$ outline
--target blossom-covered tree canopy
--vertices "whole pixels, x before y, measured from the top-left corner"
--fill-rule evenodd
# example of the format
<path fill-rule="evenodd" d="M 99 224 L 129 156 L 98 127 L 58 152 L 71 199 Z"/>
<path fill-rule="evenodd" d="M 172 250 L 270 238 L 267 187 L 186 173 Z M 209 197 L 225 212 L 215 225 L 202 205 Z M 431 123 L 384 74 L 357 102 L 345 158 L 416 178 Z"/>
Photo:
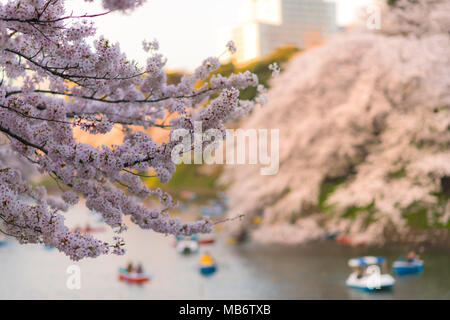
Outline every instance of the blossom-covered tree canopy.
<path fill-rule="evenodd" d="M 450 243 L 450 6 L 449 0 L 398 0 L 393 7 L 381 6 L 381 30 L 367 29 L 365 19 L 355 29 L 292 59 L 278 79 L 273 82 L 268 96 L 269 102 L 263 109 L 253 113 L 240 127 L 244 130 L 251 128 L 280 128 L 280 169 L 276 176 L 260 176 L 256 166 L 228 166 L 220 179 L 228 185 L 232 183 L 227 192 L 230 198 L 229 217 L 245 211 L 243 223 L 226 225 L 230 234 L 239 238 L 248 233 L 254 240 L 263 242 L 300 243 L 324 238 L 328 235 L 337 233 L 350 239 L 352 244 L 384 244 L 398 242 L 439 244 Z M 258 217 L 262 222 L 255 225 L 253 217 Z"/>
<path fill-rule="evenodd" d="M 208 76 L 221 65 L 217 57 L 206 58 L 192 75 L 184 76 L 178 84 L 166 84 L 165 59 L 158 51 L 158 42 L 142 42 L 149 55 L 145 67 L 139 67 L 120 50 L 119 46 L 100 36 L 90 41 L 95 35 L 94 18 L 117 10 L 121 11 L 134 9 L 145 1 L 127 0 L 102 0 L 106 12 L 77 16 L 65 13 L 64 0 L 11 0 L 0 6 L 0 64 L 3 72 L 0 87 L 0 134 L 5 142 L 0 149 L 0 232 L 16 238 L 21 243 L 43 243 L 56 248 L 74 260 L 110 253 L 124 254 L 123 241 L 118 235 L 112 243 L 105 243 L 89 235 L 70 231 L 60 213 L 84 198 L 86 207 L 101 214 L 105 222 L 118 233 L 124 231 L 123 216 L 128 214 L 133 222 L 143 228 L 169 234 L 185 235 L 210 231 L 212 223 L 209 219 L 188 223 L 170 217 L 168 211 L 176 205 L 170 195 L 159 189 L 151 190 L 141 181 L 140 172 L 151 171 L 162 182 L 167 182 L 177 168 L 171 159 L 172 150 L 180 142 L 174 139 L 157 144 L 144 130 L 153 127 L 161 127 L 171 131 L 180 128 L 192 131 L 194 121 L 202 121 L 203 130 L 212 129 L 224 130 L 225 121 L 244 115 L 253 108 L 255 101 L 243 101 L 239 99 L 239 89 L 258 85 L 257 77 L 249 72 L 224 77 L 220 75 Z M 48 196 L 45 187 L 32 185 L 23 179 L 26 175 L 5 159 L 24 160 L 56 180 L 61 190 L 60 196 Z M 76 127 L 95 135 L 107 134 L 116 124 L 122 127 L 124 139 L 111 147 L 104 145 L 98 148 L 76 141 L 73 132 Z M 157 197 L 161 205 L 156 208 L 149 208 L 140 202 L 147 197 Z M 233 43 L 228 43 L 227 48 L 232 53 L 235 49 Z M 170 122 L 163 121 L 170 115 Z"/>

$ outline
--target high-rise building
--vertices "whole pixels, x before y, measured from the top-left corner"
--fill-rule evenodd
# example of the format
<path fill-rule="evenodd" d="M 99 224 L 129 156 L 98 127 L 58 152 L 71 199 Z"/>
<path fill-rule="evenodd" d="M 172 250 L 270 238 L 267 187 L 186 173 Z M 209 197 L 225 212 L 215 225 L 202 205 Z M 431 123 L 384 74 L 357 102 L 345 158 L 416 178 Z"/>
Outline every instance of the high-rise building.
<path fill-rule="evenodd" d="M 232 29 L 231 36 L 237 46 L 236 59 L 240 62 L 246 61 L 267 55 L 276 48 L 284 45 L 291 44 L 301 48 L 307 47 L 307 41 L 319 41 L 325 39 L 338 31 L 336 20 L 336 7 L 335 3 L 318 0 L 246 0 L 243 8 L 244 18 L 242 23 Z"/>

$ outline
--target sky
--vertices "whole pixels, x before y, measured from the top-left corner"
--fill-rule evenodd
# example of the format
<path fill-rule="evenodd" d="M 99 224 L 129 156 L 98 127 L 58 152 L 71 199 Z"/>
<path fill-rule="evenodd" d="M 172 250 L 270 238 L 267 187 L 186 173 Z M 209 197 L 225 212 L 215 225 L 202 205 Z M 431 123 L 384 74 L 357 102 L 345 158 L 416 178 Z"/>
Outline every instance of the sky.
<path fill-rule="evenodd" d="M 160 42 L 160 52 L 168 59 L 167 68 L 172 69 L 191 70 L 201 64 L 202 60 L 210 56 L 219 56 L 225 48 L 225 44 L 228 39 L 224 39 L 223 35 L 225 30 L 238 23 L 243 0 L 149 0 L 142 6 L 127 14 L 116 12 L 94 19 L 97 29 L 97 35 L 103 35 L 113 42 L 117 42 L 130 59 L 134 59 L 144 65 L 147 55 L 142 49 L 142 41 L 156 39 Z M 352 22 L 356 9 L 372 1 L 373 0 L 327 0 L 337 2 L 337 18 L 338 24 L 347 24 Z M 73 10 L 74 14 L 97 13 L 104 11 L 99 4 L 101 0 L 93 3 L 87 3 L 82 0 L 66 1 L 67 13 Z"/>

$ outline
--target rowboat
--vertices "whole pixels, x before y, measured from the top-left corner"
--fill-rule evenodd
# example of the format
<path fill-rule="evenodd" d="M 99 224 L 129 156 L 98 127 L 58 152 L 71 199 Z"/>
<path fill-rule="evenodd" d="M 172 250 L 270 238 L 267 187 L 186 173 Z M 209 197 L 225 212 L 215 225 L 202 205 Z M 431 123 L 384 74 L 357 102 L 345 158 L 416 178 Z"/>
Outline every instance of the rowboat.
<path fill-rule="evenodd" d="M 223 213 L 224 209 L 222 205 L 218 203 L 216 203 L 214 204 L 206 207 L 202 207 L 201 209 L 201 213 L 204 215 L 218 215 L 222 213 Z"/>
<path fill-rule="evenodd" d="M 389 274 L 382 274 L 379 264 L 383 266 L 385 262 L 385 258 L 381 257 L 367 256 L 365 257 L 354 258 L 347 261 L 350 267 L 355 269 L 346 280 L 346 285 L 351 288 L 370 292 L 374 292 L 391 289 L 395 283 L 395 279 Z"/>
<path fill-rule="evenodd" d="M 393 263 L 393 271 L 398 275 L 414 274 L 422 272 L 423 268 L 423 261 L 418 259 L 413 259 L 415 260 L 411 261 L 398 260 Z"/>
<path fill-rule="evenodd" d="M 203 254 L 200 258 L 200 273 L 203 275 L 210 275 L 216 272 L 217 268 L 215 263 L 211 256 L 208 254 Z"/>
<path fill-rule="evenodd" d="M 119 268 L 119 280 L 132 283 L 140 283 L 138 284 L 144 283 L 150 281 L 150 275 L 144 273 L 140 274 L 133 272 L 129 273 L 125 268 Z"/>
<path fill-rule="evenodd" d="M 209 234 L 210 235 L 203 235 L 200 237 L 199 237 L 197 241 L 199 245 L 204 245 L 213 244 L 215 241 L 215 237 L 213 235 Z"/>
<path fill-rule="evenodd" d="M 345 236 L 340 236 L 336 235 L 336 237 L 334 239 L 339 243 L 348 245 L 352 243 L 352 238 Z"/>
<path fill-rule="evenodd" d="M 191 240 L 179 240 L 181 241 L 177 241 L 176 247 L 176 251 L 181 254 L 189 254 L 197 252 L 199 247 L 197 241 Z"/>
<path fill-rule="evenodd" d="M 200 266 L 200 273 L 203 275 L 210 275 L 216 272 L 216 266 L 215 264 L 211 264 L 211 265 Z"/>
<path fill-rule="evenodd" d="M 180 195 L 183 200 L 191 200 L 189 201 L 195 200 L 197 199 L 197 195 L 195 193 L 187 191 L 182 191 Z"/>
<path fill-rule="evenodd" d="M 2 235 L 4 234 L 0 234 L 0 247 L 7 245 L 7 240 L 5 236 Z"/>
<path fill-rule="evenodd" d="M 362 278 L 358 278 L 356 273 L 352 273 L 346 281 L 346 285 L 351 288 L 370 292 L 374 292 L 384 290 L 390 290 L 395 283 L 395 279 L 391 275 L 387 274 L 382 274 L 378 276 L 379 278 L 375 280 L 375 276 L 370 277 L 364 276 Z"/>
<path fill-rule="evenodd" d="M 339 241 L 335 238 L 337 238 L 339 234 L 339 232 L 329 232 L 325 234 L 325 239 L 329 240 L 333 240 L 336 239 L 336 241 Z M 350 240 L 349 242 L 351 242 Z"/>
<path fill-rule="evenodd" d="M 212 244 L 217 241 L 216 240 L 214 237 L 203 237 L 205 238 L 201 237 L 203 238 L 198 239 L 198 243 L 199 245 Z"/>

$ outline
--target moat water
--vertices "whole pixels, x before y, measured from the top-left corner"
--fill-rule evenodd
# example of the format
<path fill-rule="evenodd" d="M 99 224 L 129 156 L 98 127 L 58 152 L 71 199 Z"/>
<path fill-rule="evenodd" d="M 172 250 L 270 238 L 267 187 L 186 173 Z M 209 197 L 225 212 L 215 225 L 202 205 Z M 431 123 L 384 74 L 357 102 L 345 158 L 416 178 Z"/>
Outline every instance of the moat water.
<path fill-rule="evenodd" d="M 329 242 L 298 246 L 263 245 L 250 243 L 238 246 L 230 246 L 225 243 L 223 236 L 219 235 L 216 244 L 200 249 L 209 251 L 217 261 L 218 271 L 213 275 L 206 278 L 200 275 L 198 268 L 198 255 L 180 256 L 173 247 L 173 238 L 130 226 L 124 237 L 127 243 L 127 252 L 125 256 L 106 256 L 74 263 L 56 250 L 46 250 L 40 245 L 21 245 L 9 238 L 7 245 L 0 248 L 0 299 L 7 299 L 450 299 L 450 251 L 426 249 L 420 256 L 424 261 L 424 271 L 420 274 L 400 277 L 395 275 L 396 283 L 392 291 L 384 293 L 366 293 L 345 287 L 345 281 L 350 272 L 346 262 L 352 257 L 366 255 L 379 255 L 387 258 L 388 266 L 409 248 L 352 248 Z M 130 262 L 142 263 L 146 271 L 151 274 L 153 280 L 142 285 L 133 285 L 118 281 L 118 268 Z M 81 273 L 81 288 L 70 290 L 66 284 L 68 277 L 67 268 L 73 264 L 79 265 Z M 94 216 L 84 212 L 68 213 L 69 224 L 90 219 L 93 226 L 97 223 Z M 107 240 L 113 235 L 107 233 L 100 236 Z"/>

